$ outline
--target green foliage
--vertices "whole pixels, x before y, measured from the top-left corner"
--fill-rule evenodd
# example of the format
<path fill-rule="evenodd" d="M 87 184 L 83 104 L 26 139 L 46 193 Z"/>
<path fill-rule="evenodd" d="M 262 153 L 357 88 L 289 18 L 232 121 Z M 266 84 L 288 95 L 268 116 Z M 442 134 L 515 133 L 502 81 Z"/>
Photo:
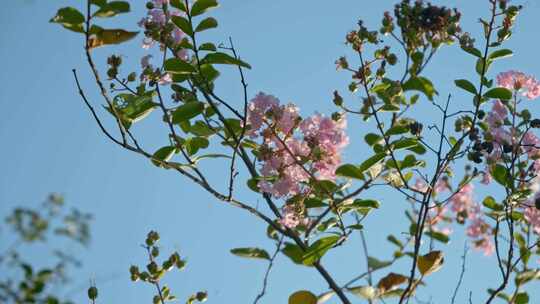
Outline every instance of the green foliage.
<path fill-rule="evenodd" d="M 62 286 L 68 286 L 72 279 L 72 267 L 77 267 L 81 264 L 71 250 L 66 250 L 67 246 L 57 247 L 61 239 L 83 246 L 88 246 L 90 239 L 90 222 L 92 218 L 90 214 L 84 213 L 75 208 L 67 211 L 63 197 L 57 194 L 51 194 L 42 205 L 32 208 L 16 207 L 6 219 L 6 230 L 11 230 L 9 239 L 14 245 L 5 248 L 0 253 L 0 270 L 4 275 L 0 280 L 0 302 L 5 303 L 52 303 L 67 304 L 71 302 L 63 297 L 58 291 L 58 283 Z M 40 250 L 40 255 L 47 259 L 45 264 L 39 264 L 28 261 L 25 257 L 28 250 Z M 51 247 L 51 251 L 44 250 L 43 243 Z"/>
<path fill-rule="evenodd" d="M 477 95 L 476 87 L 469 81 L 465 79 L 457 79 L 459 80 L 455 80 L 455 84 L 460 88 L 461 88 L 466 91 L 472 93 L 473 95 Z"/>
<path fill-rule="evenodd" d="M 129 271 L 131 279 L 134 283 L 139 281 L 152 286 L 158 291 L 153 297 L 153 303 L 157 304 L 169 302 L 177 301 L 177 297 L 173 294 L 171 290 L 163 281 L 167 273 L 175 269 L 182 270 L 186 267 L 186 260 L 181 258 L 178 252 L 174 252 L 160 262 L 157 260 L 161 255 L 161 251 L 158 245 L 160 238 L 159 233 L 155 231 L 150 231 L 147 235 L 144 247 L 148 257 L 148 263 L 144 268 L 134 265 L 130 266 Z M 207 297 L 207 293 L 204 291 L 199 291 L 188 298 L 187 303 L 202 302 L 206 301 Z"/>
<path fill-rule="evenodd" d="M 72 7 L 66 7 L 58 10 L 57 14 L 49 21 L 55 23 L 61 24 L 65 28 L 72 31 L 82 33 L 84 32 L 83 28 L 83 24 L 85 21 L 85 16 L 76 9 Z"/>
<path fill-rule="evenodd" d="M 234 248 L 236 249 L 231 249 L 231 253 L 238 256 L 246 258 L 261 259 L 270 260 L 270 256 L 269 255 L 265 250 L 257 248 Z"/>
<path fill-rule="evenodd" d="M 215 0 L 196 0 L 192 6 L 191 9 L 190 13 L 192 16 L 196 16 L 200 15 L 213 8 L 215 8 L 219 6 L 217 1 Z"/>

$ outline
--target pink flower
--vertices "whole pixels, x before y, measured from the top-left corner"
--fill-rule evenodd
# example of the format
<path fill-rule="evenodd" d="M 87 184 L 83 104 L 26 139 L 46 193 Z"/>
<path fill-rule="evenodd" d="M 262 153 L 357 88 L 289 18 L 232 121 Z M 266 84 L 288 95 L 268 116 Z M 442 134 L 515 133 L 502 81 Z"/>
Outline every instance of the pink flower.
<path fill-rule="evenodd" d="M 252 99 L 248 105 L 248 109 L 247 121 L 250 127 L 248 133 L 252 138 L 257 136 L 256 132 L 260 130 L 263 126 L 264 118 L 269 110 L 277 108 L 279 104 L 279 100 L 271 95 L 267 95 L 261 92 Z"/>
<path fill-rule="evenodd" d="M 488 236 L 481 238 L 473 242 L 473 245 L 475 249 L 483 251 L 485 256 L 489 256 L 493 254 L 495 250 L 495 247 L 493 241 Z"/>
<path fill-rule="evenodd" d="M 173 25 L 173 30 L 169 37 L 161 37 L 160 41 L 168 41 L 165 39 L 171 38 L 175 44 L 179 44 L 186 36 L 178 27 L 172 24 L 170 16 L 180 16 L 181 12 L 173 9 L 169 7 L 166 12 L 162 9 L 163 4 L 167 4 L 169 0 L 153 0 L 155 8 L 148 10 L 146 17 L 141 19 L 138 23 L 138 26 L 150 32 L 156 32 L 156 27 L 160 31 L 168 25 Z M 153 38 L 147 34 L 147 36 L 143 38 L 142 48 L 149 49 L 156 42 Z M 187 50 L 181 48 L 175 55 L 179 58 L 186 60 L 187 58 Z M 161 44 L 161 49 L 164 50 L 165 46 Z"/>
<path fill-rule="evenodd" d="M 511 70 L 506 72 L 500 73 L 497 77 L 497 82 L 499 86 L 504 87 L 510 90 L 514 90 L 521 93 L 524 96 L 531 100 L 536 98 L 540 96 L 540 83 L 533 77 L 525 74 L 521 72 Z"/>
<path fill-rule="evenodd" d="M 489 171 L 489 168 L 486 168 L 485 172 L 482 174 L 482 178 L 481 183 L 485 185 L 486 185 L 490 184 L 493 178 L 492 177 Z"/>
<path fill-rule="evenodd" d="M 150 55 L 146 55 L 141 58 L 141 65 L 142 69 L 146 69 L 148 67 L 152 68 L 152 67 L 150 63 L 150 59 L 154 56 Z"/>
<path fill-rule="evenodd" d="M 303 215 L 297 213 L 297 212 L 294 205 L 292 205 L 286 204 L 282 209 L 282 217 L 279 221 L 280 224 L 288 228 L 293 229 L 297 227 L 297 226 L 301 224 L 306 225 L 309 223 L 309 219 L 303 217 Z"/>
<path fill-rule="evenodd" d="M 311 177 L 320 180 L 332 180 L 336 179 L 335 172 L 341 161 L 341 153 L 348 143 L 348 138 L 345 132 L 346 122 L 344 117 L 335 119 L 316 114 L 304 120 L 300 117 L 298 107 L 293 104 L 281 105 L 276 97 L 259 92 L 249 103 L 247 109 L 247 123 L 249 127 L 247 133 L 252 139 L 261 138 L 262 144 L 259 149 L 259 159 L 262 163 L 261 172 L 266 179 L 259 183 L 259 189 L 276 197 L 292 196 L 300 193 L 307 187 Z"/>
<path fill-rule="evenodd" d="M 524 134 L 522 142 L 522 146 L 524 147 L 524 151 L 530 156 L 528 157 L 534 158 L 539 156 L 540 150 L 536 147 L 540 147 L 540 139 L 531 132 L 529 131 Z"/>
<path fill-rule="evenodd" d="M 527 206 L 524 211 L 524 216 L 527 222 L 533 227 L 533 231 L 537 234 L 540 234 L 540 210 L 539 210 L 532 206 Z"/>
<path fill-rule="evenodd" d="M 417 178 L 414 185 L 412 186 L 414 190 L 421 192 L 426 192 L 428 189 L 429 188 L 427 184 L 423 179 Z"/>
<path fill-rule="evenodd" d="M 457 212 L 455 213 L 468 212 L 474 210 L 473 191 L 473 187 L 470 183 L 460 187 L 462 188 L 450 198 L 450 202 L 452 211 Z"/>

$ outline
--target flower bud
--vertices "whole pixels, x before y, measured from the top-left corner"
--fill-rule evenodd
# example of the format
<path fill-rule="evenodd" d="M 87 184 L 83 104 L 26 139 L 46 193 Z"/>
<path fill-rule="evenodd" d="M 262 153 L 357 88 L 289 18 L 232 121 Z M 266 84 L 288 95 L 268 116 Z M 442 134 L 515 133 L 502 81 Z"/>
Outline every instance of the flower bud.
<path fill-rule="evenodd" d="M 540 119 L 534 119 L 530 122 L 530 126 L 533 128 L 540 128 Z"/>
<path fill-rule="evenodd" d="M 91 286 L 88 290 L 88 298 L 93 301 L 98 298 L 98 290 L 95 286 Z"/>

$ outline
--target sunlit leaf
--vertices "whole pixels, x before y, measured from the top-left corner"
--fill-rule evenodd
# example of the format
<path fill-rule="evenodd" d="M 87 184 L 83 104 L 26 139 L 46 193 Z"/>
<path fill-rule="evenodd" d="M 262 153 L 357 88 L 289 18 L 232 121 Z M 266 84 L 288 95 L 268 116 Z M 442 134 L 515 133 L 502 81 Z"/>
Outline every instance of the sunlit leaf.
<path fill-rule="evenodd" d="M 200 102 L 189 102 L 180 106 L 173 112 L 172 117 L 172 122 L 175 124 L 188 120 L 195 117 L 203 112 L 204 108 L 204 103 Z"/>
<path fill-rule="evenodd" d="M 484 97 L 489 98 L 505 100 L 510 100 L 512 97 L 512 91 L 509 90 L 505 88 L 499 87 L 500 88 L 495 88 L 491 89 L 484 94 Z"/>
<path fill-rule="evenodd" d="M 433 97 L 438 94 L 430 80 L 424 77 L 413 77 L 408 80 L 402 85 L 402 89 L 405 91 L 419 91 L 425 94 L 428 99 L 433 101 Z"/>
<path fill-rule="evenodd" d="M 65 28 L 75 32 L 84 33 L 83 25 L 84 21 L 85 23 L 85 18 L 83 14 L 76 9 L 72 7 L 65 7 L 58 10 L 56 15 L 50 19 L 50 22 L 55 23 L 61 24 Z"/>
<path fill-rule="evenodd" d="M 378 290 L 375 288 L 371 286 L 357 286 L 355 287 L 351 287 L 347 289 L 350 292 L 357 296 L 362 298 L 366 300 L 371 300 L 375 299 L 378 295 Z"/>
<path fill-rule="evenodd" d="M 101 8 L 92 15 L 95 17 L 112 17 L 119 14 L 124 13 L 126 13 L 130 11 L 130 6 L 128 2 L 122 1 L 111 1 L 100 7 Z"/>
<path fill-rule="evenodd" d="M 392 273 L 390 273 L 387 275 L 378 282 L 377 286 L 381 291 L 383 293 L 390 291 L 394 289 L 398 286 L 408 281 L 408 277 L 405 276 L 400 274 Z"/>
<path fill-rule="evenodd" d="M 270 256 L 269 255 L 265 250 L 257 248 L 234 248 L 236 249 L 231 249 L 231 253 L 238 256 L 242 257 L 247 258 L 261 259 L 270 260 Z"/>
<path fill-rule="evenodd" d="M 501 49 L 495 51 L 489 55 L 488 59 L 493 61 L 494 60 L 501 59 L 513 56 L 513 52 L 511 50 L 507 49 Z"/>
<path fill-rule="evenodd" d="M 227 54 L 219 52 L 215 52 L 217 53 L 210 53 L 205 56 L 202 60 L 203 63 L 210 64 L 220 64 L 235 65 L 251 69 L 250 65 L 246 63 Z"/>
<path fill-rule="evenodd" d="M 428 275 L 437 271 L 441 268 L 444 262 L 444 258 L 441 251 L 433 251 L 429 253 L 418 257 L 417 264 L 419 270 L 422 275 Z"/>
<path fill-rule="evenodd" d="M 195 73 L 196 69 L 190 64 L 185 61 L 178 58 L 170 58 L 165 61 L 164 65 L 164 69 L 168 72 L 172 74 L 188 74 Z"/>
<path fill-rule="evenodd" d="M 89 46 L 91 49 L 106 45 L 119 44 L 130 40 L 136 36 L 139 32 L 131 32 L 121 29 L 102 29 L 91 34 L 89 40 Z"/>
<path fill-rule="evenodd" d="M 191 12 L 190 12 L 192 16 L 197 16 L 201 14 L 202 14 L 210 9 L 215 8 L 219 6 L 218 2 L 215 0 L 196 0 L 192 6 L 191 8 Z"/>
<path fill-rule="evenodd" d="M 325 237 L 320 239 L 316 241 L 311 245 L 309 247 L 306 251 L 303 256 L 303 263 L 306 265 L 312 265 L 326 254 L 327 251 L 329 250 L 339 241 L 340 237 L 338 236 L 331 236 Z"/>
<path fill-rule="evenodd" d="M 173 146 L 166 146 L 161 148 L 154 153 L 152 157 L 152 163 L 157 166 L 160 167 L 165 167 L 163 163 L 161 162 L 166 162 L 170 160 L 176 151 L 176 148 Z"/>
<path fill-rule="evenodd" d="M 195 32 L 201 32 L 209 29 L 216 28 L 218 25 L 218 23 L 216 19 L 212 17 L 208 17 L 200 22 L 197 26 L 195 30 Z"/>
<path fill-rule="evenodd" d="M 364 176 L 358 167 L 354 165 L 350 164 L 344 164 L 337 168 L 335 172 L 337 176 L 340 176 L 348 178 L 359 179 L 363 180 Z"/>
<path fill-rule="evenodd" d="M 294 293 L 290 295 L 288 300 L 288 304 L 317 304 L 317 298 L 314 294 L 309 291 L 303 290 Z"/>
<path fill-rule="evenodd" d="M 455 82 L 456 86 L 462 89 L 475 95 L 477 94 L 477 91 L 475 86 L 469 81 L 465 79 L 457 79 L 459 80 L 455 80 Z"/>

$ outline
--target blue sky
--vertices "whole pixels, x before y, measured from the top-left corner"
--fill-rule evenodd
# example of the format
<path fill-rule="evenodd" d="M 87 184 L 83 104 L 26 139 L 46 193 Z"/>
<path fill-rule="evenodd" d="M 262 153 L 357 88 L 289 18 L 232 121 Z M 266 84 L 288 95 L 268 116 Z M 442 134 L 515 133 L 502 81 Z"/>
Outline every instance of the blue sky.
<path fill-rule="evenodd" d="M 162 237 L 163 251 L 177 250 L 189 260 L 186 271 L 171 277 L 168 283 L 181 299 L 198 290 L 207 289 L 211 303 L 251 303 L 260 288 L 266 266 L 264 262 L 241 259 L 230 254 L 231 247 L 258 246 L 271 251 L 274 245 L 265 238 L 265 226 L 244 212 L 226 206 L 174 173 L 156 168 L 149 162 L 110 143 L 100 134 L 77 94 L 71 72 L 71 68 L 77 68 L 87 93 L 94 104 L 101 103 L 84 60 L 82 37 L 47 22 L 60 6 L 80 6 L 80 1 L 17 0 L 3 5 L 0 11 L 0 56 L 2 63 L 0 101 L 3 114 L 0 120 L 0 161 L 3 172 L 0 176 L 0 216 L 17 204 L 36 205 L 51 191 L 63 193 L 69 203 L 94 214 L 93 239 L 90 249 L 80 253 L 85 265 L 78 273 L 74 285 L 66 289 L 74 299 L 84 303 L 87 282 L 93 278 L 100 289 L 100 303 L 143 303 L 151 300 L 152 288 L 129 282 L 128 269 L 131 264 L 144 265 L 145 254 L 139 246 L 149 229 L 158 230 Z M 305 115 L 316 111 L 328 113 L 334 110 L 330 95 L 335 89 L 346 90 L 348 75 L 335 71 L 334 60 L 347 52 L 343 42 L 345 33 L 361 18 L 374 27 L 378 27 L 383 11 L 392 9 L 394 1 L 341 1 L 277 0 L 224 1 L 214 13 L 221 27 L 206 38 L 216 41 L 226 41 L 231 35 L 241 55 L 254 69 L 247 74 L 251 96 L 262 90 L 298 104 Z M 493 73 L 515 68 L 540 77 L 537 35 L 540 2 L 528 0 L 518 22 L 518 28 L 508 45 L 517 55 L 493 67 Z M 402 198 L 394 193 L 373 193 L 373 197 L 381 199 L 384 206 L 368 220 L 366 234 L 373 255 L 381 259 L 389 258 L 391 254 L 385 240 L 387 234 L 406 230 Z M 327 286 L 313 270 L 293 265 L 286 257 L 280 256 L 271 276 L 268 294 L 261 303 L 285 303 L 288 295 L 297 289 L 309 289 L 317 293 L 325 291 Z M 455 48 L 444 48 L 426 73 L 433 78 L 442 97 L 455 92 L 452 79 L 473 77 L 473 60 Z M 420 297 L 426 301 L 432 296 L 435 303 L 448 303 L 459 272 L 461 252 L 465 241 L 459 228 L 450 245 L 443 249 L 448 253 L 445 268 L 431 277 L 432 288 L 420 291 Z M 472 289 L 475 302 L 485 299 L 485 289 L 496 285 L 499 279 L 494 260 L 471 251 L 463 288 L 458 303 L 463 303 Z M 325 257 L 324 263 L 340 283 L 365 271 L 364 258 L 356 237 L 350 244 Z M 460 7 L 463 13 L 463 27 L 477 36 L 480 29 L 477 18 L 487 14 L 487 0 L 434 1 L 439 4 Z M 349 134 L 353 143 L 344 156 L 349 160 L 367 157 L 360 123 L 350 122 Z M 141 36 L 115 49 L 132 68 L 146 52 L 139 47 Z M 232 100 L 240 95 L 240 86 L 232 73 L 226 72 L 217 91 Z M 160 119 L 155 117 L 137 131 L 151 147 L 166 143 L 166 136 L 158 137 L 153 125 Z M 132 1 L 133 13 L 119 19 L 126 28 L 135 30 L 137 21 L 144 13 L 144 1 Z M 226 167 L 221 164 L 213 164 L 213 180 L 224 179 Z M 95 51 L 100 67 L 113 48 L 102 48 Z M 433 112 L 427 109 L 416 113 L 429 120 Z M 255 196 L 243 190 L 238 194 L 258 202 Z M 456 104 L 466 104 L 468 100 L 456 93 Z M 405 271 L 409 263 L 402 263 L 394 271 Z"/>

